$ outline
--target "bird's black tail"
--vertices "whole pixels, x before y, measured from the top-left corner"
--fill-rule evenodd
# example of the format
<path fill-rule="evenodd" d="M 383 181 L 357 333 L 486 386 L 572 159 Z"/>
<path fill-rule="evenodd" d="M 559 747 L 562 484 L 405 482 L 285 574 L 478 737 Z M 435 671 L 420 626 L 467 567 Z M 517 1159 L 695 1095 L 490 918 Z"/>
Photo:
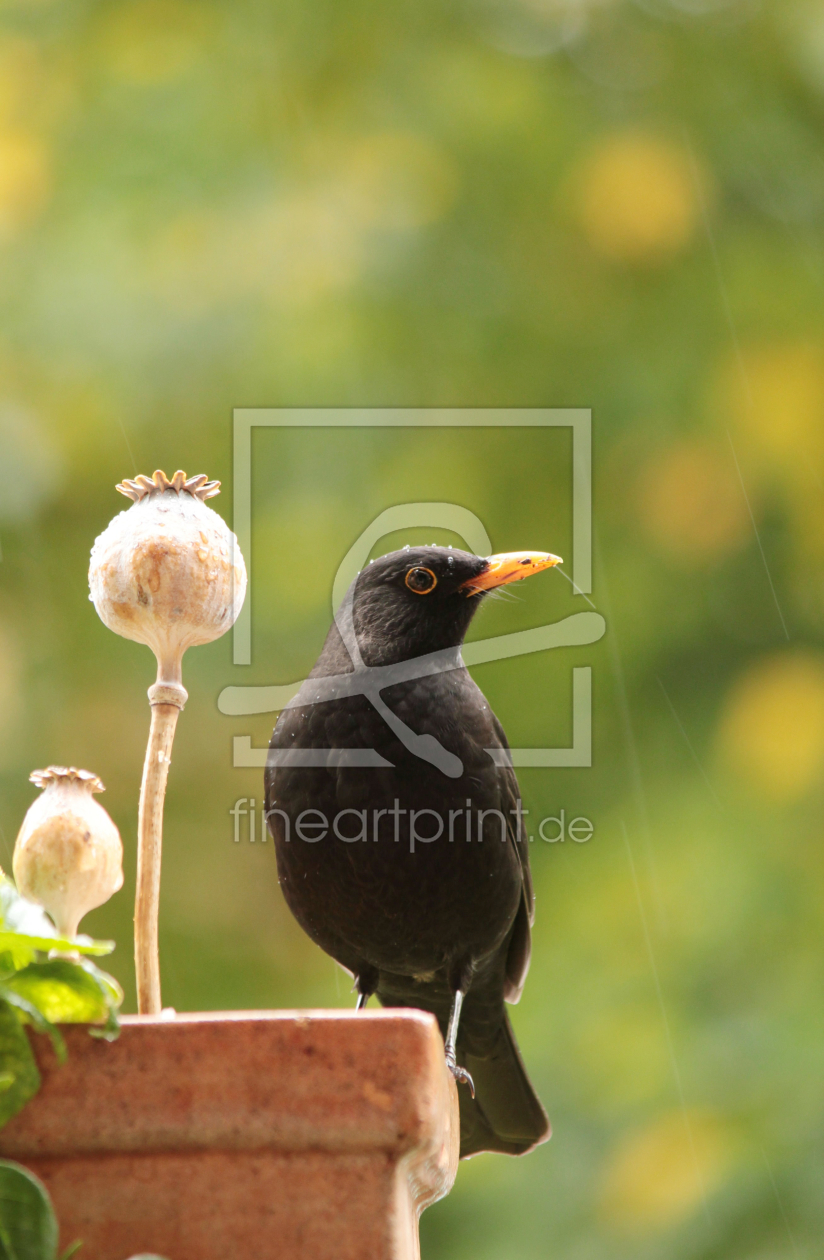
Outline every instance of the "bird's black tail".
<path fill-rule="evenodd" d="M 457 1059 L 473 1078 L 476 1093 L 474 1100 L 466 1086 L 459 1086 L 460 1118 L 460 1156 L 464 1158 L 483 1151 L 493 1151 L 516 1155 L 525 1153 L 550 1137 L 551 1127 L 546 1113 L 529 1080 L 507 1014 L 489 1054 L 479 1057 L 463 1050 L 459 1033 Z"/>

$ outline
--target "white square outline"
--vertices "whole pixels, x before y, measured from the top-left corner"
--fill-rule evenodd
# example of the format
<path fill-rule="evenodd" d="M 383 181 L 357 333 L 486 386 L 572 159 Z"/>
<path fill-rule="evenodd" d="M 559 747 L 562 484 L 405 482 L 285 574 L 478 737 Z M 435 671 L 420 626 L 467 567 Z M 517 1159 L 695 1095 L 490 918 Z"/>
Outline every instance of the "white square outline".
<path fill-rule="evenodd" d="M 252 430 L 257 427 L 272 428 L 431 427 L 458 428 L 490 427 L 494 428 L 569 427 L 573 432 L 572 578 L 575 593 L 590 594 L 592 583 L 592 414 L 590 408 L 239 408 L 233 409 L 233 527 L 250 575 L 245 604 L 233 628 L 233 665 L 251 665 L 252 477 Z M 511 761 L 514 766 L 553 767 L 564 766 L 591 767 L 592 696 L 591 667 L 573 667 L 573 744 L 567 748 L 511 749 Z M 234 736 L 234 767 L 265 767 L 268 750 L 251 747 L 251 736 Z"/>

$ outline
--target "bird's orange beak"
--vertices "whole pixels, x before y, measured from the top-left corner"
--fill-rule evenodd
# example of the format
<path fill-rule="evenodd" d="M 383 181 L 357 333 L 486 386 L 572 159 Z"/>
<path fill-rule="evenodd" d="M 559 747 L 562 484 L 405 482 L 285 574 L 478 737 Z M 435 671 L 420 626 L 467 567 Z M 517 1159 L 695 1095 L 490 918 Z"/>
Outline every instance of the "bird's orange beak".
<path fill-rule="evenodd" d="M 468 595 L 472 595 L 523 579 L 543 570 L 564 563 L 560 557 L 548 553 L 533 551 L 523 551 L 491 555 L 487 561 L 487 568 L 479 575 L 463 583 L 460 588 Z"/>

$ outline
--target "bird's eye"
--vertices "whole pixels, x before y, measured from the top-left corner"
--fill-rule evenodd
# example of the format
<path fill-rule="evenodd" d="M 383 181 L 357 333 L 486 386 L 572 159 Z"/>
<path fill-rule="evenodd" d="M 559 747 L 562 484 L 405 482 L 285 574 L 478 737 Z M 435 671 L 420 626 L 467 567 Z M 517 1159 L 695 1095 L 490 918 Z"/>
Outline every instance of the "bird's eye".
<path fill-rule="evenodd" d="M 417 594 L 429 594 L 437 584 L 437 578 L 432 570 L 422 567 L 415 567 L 406 572 L 405 583 L 407 588 Z"/>

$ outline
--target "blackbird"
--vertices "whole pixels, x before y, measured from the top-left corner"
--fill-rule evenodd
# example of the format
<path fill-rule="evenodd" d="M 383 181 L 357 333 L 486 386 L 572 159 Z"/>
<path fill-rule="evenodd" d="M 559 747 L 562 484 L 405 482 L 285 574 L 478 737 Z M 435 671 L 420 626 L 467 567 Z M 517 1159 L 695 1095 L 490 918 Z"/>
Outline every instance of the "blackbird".
<path fill-rule="evenodd" d="M 279 881 L 290 910 L 310 937 L 354 976 L 360 1009 L 374 993 L 385 1007 L 415 1007 L 435 1014 L 444 1037 L 447 1064 L 460 1083 L 461 1157 L 487 1150 L 521 1155 L 549 1137 L 549 1120 L 528 1078 L 503 1003 L 519 1000 L 529 965 L 534 902 L 519 790 L 503 729 L 462 662 L 461 646 L 472 618 L 488 591 L 559 563 L 558 557 L 534 551 L 482 558 L 455 548 L 408 547 L 371 562 L 351 584 L 311 674 L 274 726 L 265 775 L 267 821 L 275 843 Z"/>

